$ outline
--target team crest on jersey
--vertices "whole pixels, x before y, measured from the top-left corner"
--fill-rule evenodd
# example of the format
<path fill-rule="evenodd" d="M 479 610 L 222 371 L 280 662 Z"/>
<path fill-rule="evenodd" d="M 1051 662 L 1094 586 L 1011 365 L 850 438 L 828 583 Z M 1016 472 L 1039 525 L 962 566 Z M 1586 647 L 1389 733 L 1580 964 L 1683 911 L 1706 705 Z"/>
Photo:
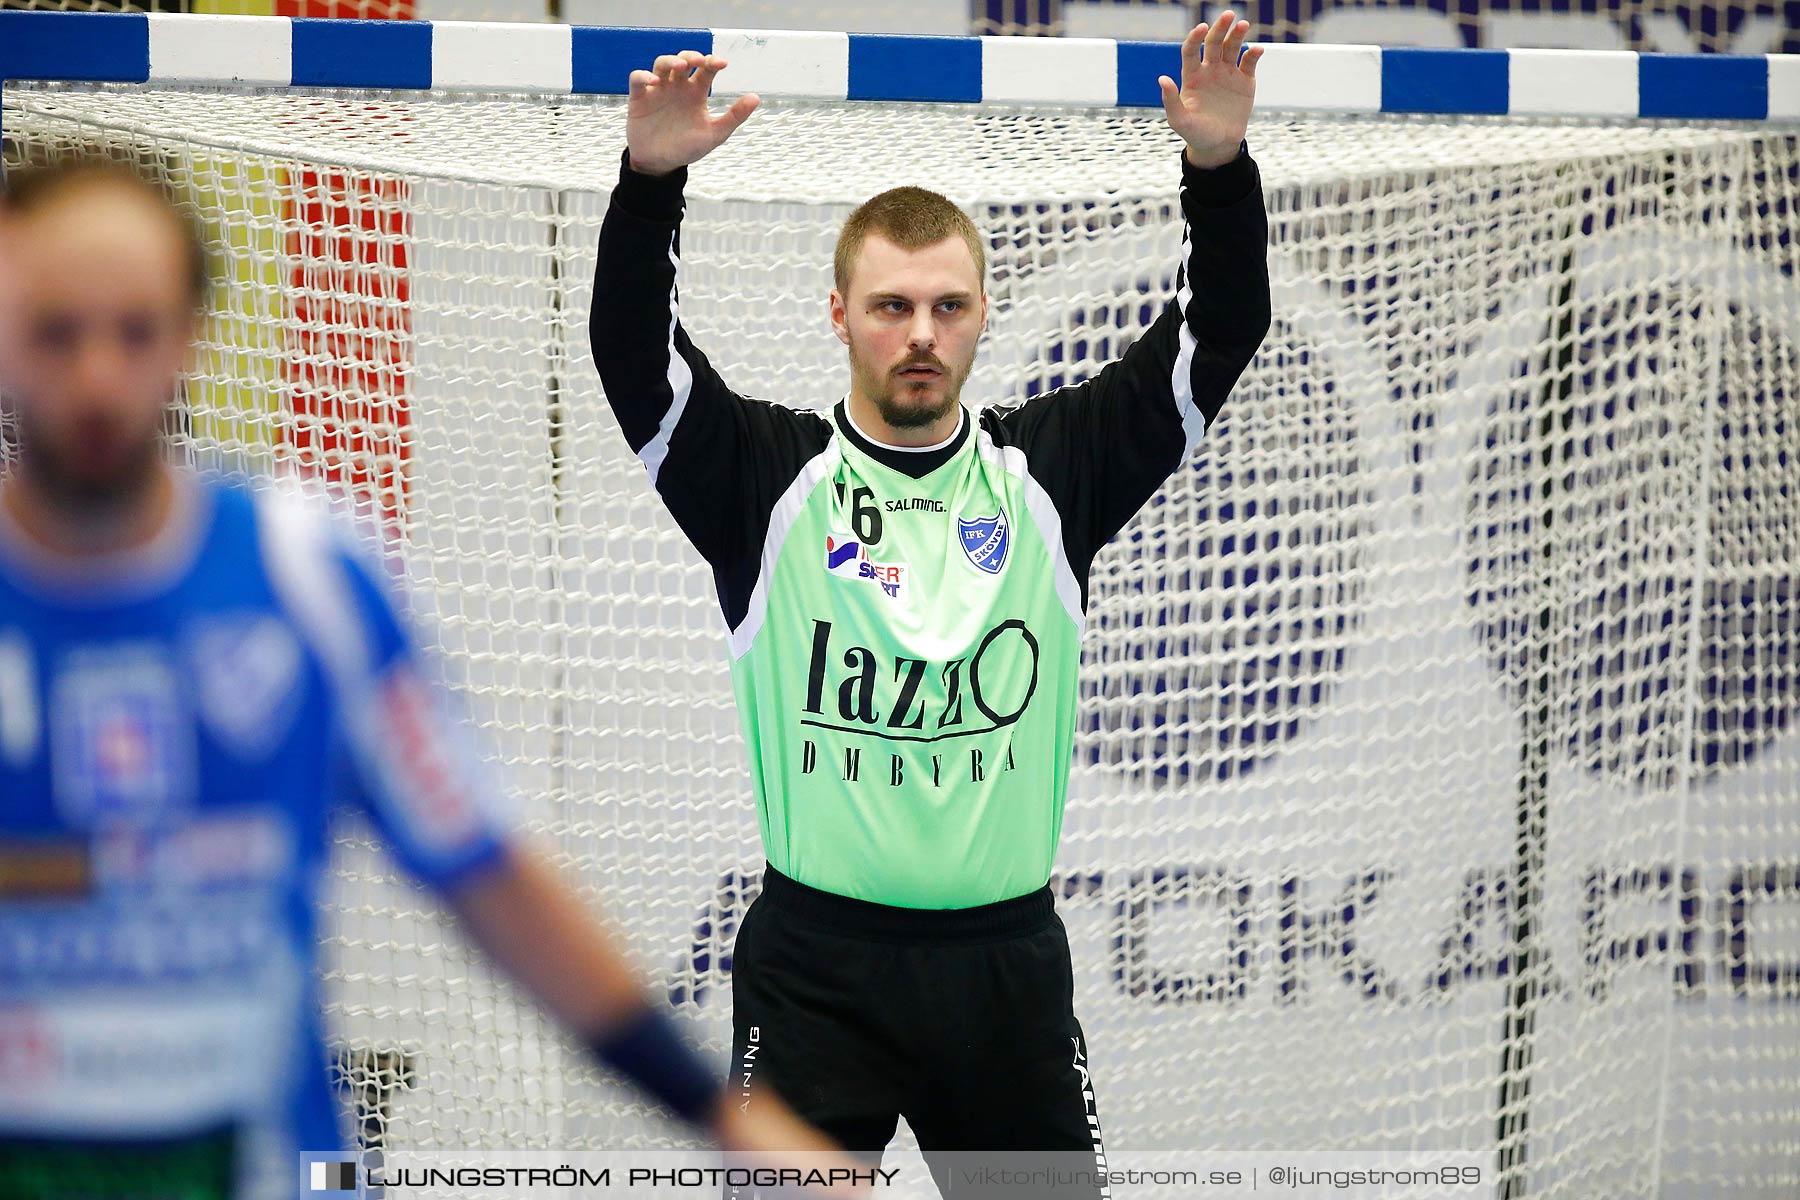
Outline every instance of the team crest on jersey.
<path fill-rule="evenodd" d="M 191 797 L 195 777 L 193 730 L 174 669 L 155 650 L 120 648 L 75 654 L 56 680 L 52 695 L 52 756 L 56 801 L 66 820 L 81 828 L 151 824 Z"/>
<path fill-rule="evenodd" d="M 871 559 L 864 544 L 858 539 L 840 535 L 828 535 L 825 544 L 825 566 L 828 573 L 837 577 L 862 579 L 878 585 L 890 598 L 900 598 L 904 587 L 906 567 L 901 564 L 884 564 Z"/>
<path fill-rule="evenodd" d="M 973 565 L 987 574 L 998 574 L 1006 559 L 1009 543 L 1009 533 L 1006 515 L 1003 509 L 992 516 L 971 520 L 959 518 L 957 522 L 959 536 L 964 552 Z"/>
<path fill-rule="evenodd" d="M 200 711 L 220 741 L 240 757 L 251 759 L 265 757 L 286 733 L 299 707 L 302 652 L 292 632 L 280 621 L 267 615 L 214 618 L 197 627 L 189 637 L 189 649 Z"/>

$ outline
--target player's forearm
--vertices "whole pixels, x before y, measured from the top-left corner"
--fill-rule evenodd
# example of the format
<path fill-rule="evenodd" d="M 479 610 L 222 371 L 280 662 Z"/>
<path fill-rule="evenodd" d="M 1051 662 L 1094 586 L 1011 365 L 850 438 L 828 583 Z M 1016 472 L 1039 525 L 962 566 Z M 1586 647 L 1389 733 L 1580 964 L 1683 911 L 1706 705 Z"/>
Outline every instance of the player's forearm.
<path fill-rule="evenodd" d="M 622 161 L 619 181 L 603 223 L 598 249 L 589 336 L 605 394 L 634 453 L 640 453 L 657 437 L 664 419 L 684 399 L 680 389 L 711 374 L 685 337 L 678 335 L 676 242 L 683 213 L 684 168 L 657 177 L 638 172 Z"/>
<path fill-rule="evenodd" d="M 1212 170 L 1199 169 L 1183 155 L 1181 201 L 1187 228 L 1187 257 L 1184 267 L 1188 296 L 1182 317 L 1194 341 L 1187 371 L 1194 401 L 1209 425 L 1265 338 L 1272 318 L 1267 256 L 1268 231 L 1259 170 L 1244 146 L 1235 159 Z"/>
<path fill-rule="evenodd" d="M 530 849 L 513 849 L 504 865 L 480 876 L 453 898 L 454 907 L 473 938 L 491 958 L 534 994 L 570 1031 L 590 1039 L 618 1026 L 646 1003 L 630 966 L 608 933 L 541 857 Z"/>
<path fill-rule="evenodd" d="M 1267 264 L 1267 227 L 1258 168 L 1242 143 L 1238 156 L 1217 168 L 1200 168 L 1182 153 L 1180 201 L 1184 225 L 1180 284 L 1161 315 L 1102 376 L 1097 392 L 1106 400 L 1097 416 L 1122 435 L 1115 443 L 1122 455 L 1110 477 L 1114 486 L 1134 494 L 1152 491 L 1189 452 L 1203 429 L 1210 426 L 1265 337 L 1270 321 L 1270 294 Z"/>
<path fill-rule="evenodd" d="M 716 1073 L 685 1044 L 664 1010 L 649 999 L 610 934 L 544 860 L 529 849 L 513 849 L 501 865 L 481 875 L 451 898 L 454 906 L 477 943 L 590 1048 L 598 1060 L 687 1121 L 710 1128 L 716 1136 L 731 1136 L 720 1124 L 727 1109 Z"/>

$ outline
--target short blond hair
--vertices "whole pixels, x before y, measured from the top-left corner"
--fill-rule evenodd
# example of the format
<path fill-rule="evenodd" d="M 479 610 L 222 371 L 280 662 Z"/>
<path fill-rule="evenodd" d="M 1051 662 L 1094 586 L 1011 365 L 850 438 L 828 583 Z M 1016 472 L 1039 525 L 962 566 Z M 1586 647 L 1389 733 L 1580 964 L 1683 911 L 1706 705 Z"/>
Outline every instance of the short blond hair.
<path fill-rule="evenodd" d="M 971 251 L 979 281 L 985 280 L 985 252 L 981 236 L 971 219 L 945 196 L 918 186 L 902 186 L 879 193 L 854 209 L 840 232 L 834 254 L 834 281 L 839 294 L 847 297 L 852 265 L 869 233 L 877 233 L 906 250 L 918 250 L 954 235 L 961 236 Z"/>

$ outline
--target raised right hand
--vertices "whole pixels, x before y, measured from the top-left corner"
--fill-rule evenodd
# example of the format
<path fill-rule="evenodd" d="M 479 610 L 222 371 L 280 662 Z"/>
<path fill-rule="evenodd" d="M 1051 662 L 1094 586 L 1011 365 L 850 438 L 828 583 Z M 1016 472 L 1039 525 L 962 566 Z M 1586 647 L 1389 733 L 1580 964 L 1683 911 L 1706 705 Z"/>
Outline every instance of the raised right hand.
<path fill-rule="evenodd" d="M 708 112 L 708 95 L 714 77 L 728 65 L 724 59 L 691 50 L 657 57 L 651 70 L 636 70 L 630 74 L 627 119 L 627 141 L 632 169 L 649 174 L 664 174 L 699 160 L 723 142 L 758 108 L 761 99 L 752 92 L 741 96 L 723 113 L 715 118 Z"/>

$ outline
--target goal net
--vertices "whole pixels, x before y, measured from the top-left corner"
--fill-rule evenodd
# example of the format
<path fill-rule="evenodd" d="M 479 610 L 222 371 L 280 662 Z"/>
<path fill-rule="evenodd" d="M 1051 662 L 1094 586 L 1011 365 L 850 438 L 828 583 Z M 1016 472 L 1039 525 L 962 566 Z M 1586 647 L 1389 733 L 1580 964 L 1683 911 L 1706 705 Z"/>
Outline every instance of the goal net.
<path fill-rule="evenodd" d="M 1534 1197 L 1790 1196 L 1800 1189 L 1800 561 L 1800 178 L 1794 131 L 1732 124 L 1260 115 L 1250 134 L 1270 207 L 1274 329 L 1199 450 L 1094 564 L 1069 811 L 1056 874 L 1108 1142 L 1113 1149 L 1479 1149 Z M 23 85 L 5 90 L 6 158 L 99 149 L 167 176 L 206 219 L 220 278 L 202 364 L 186 390 L 183 446 L 200 464 L 317 475 L 353 492 L 396 541 L 447 665 L 530 830 L 619 927 L 655 987 L 725 1070 L 731 940 L 762 863 L 710 575 L 661 509 L 606 406 L 586 341 L 596 241 L 624 138 L 616 99 Z M 1153 112 L 774 102 L 691 176 L 682 305 L 695 340 L 739 391 L 804 407 L 832 404 L 847 376 L 824 306 L 836 227 L 859 199 L 903 181 L 935 186 L 967 208 L 987 237 L 992 316 L 965 403 L 998 404 L 1089 375 L 1140 335 L 1172 291 L 1180 246 L 1177 144 Z M 352 820 L 337 826 L 326 991 L 345 1092 L 365 1142 L 418 1149 L 661 1146 L 682 1137 L 608 1082 L 482 962 Z"/>

